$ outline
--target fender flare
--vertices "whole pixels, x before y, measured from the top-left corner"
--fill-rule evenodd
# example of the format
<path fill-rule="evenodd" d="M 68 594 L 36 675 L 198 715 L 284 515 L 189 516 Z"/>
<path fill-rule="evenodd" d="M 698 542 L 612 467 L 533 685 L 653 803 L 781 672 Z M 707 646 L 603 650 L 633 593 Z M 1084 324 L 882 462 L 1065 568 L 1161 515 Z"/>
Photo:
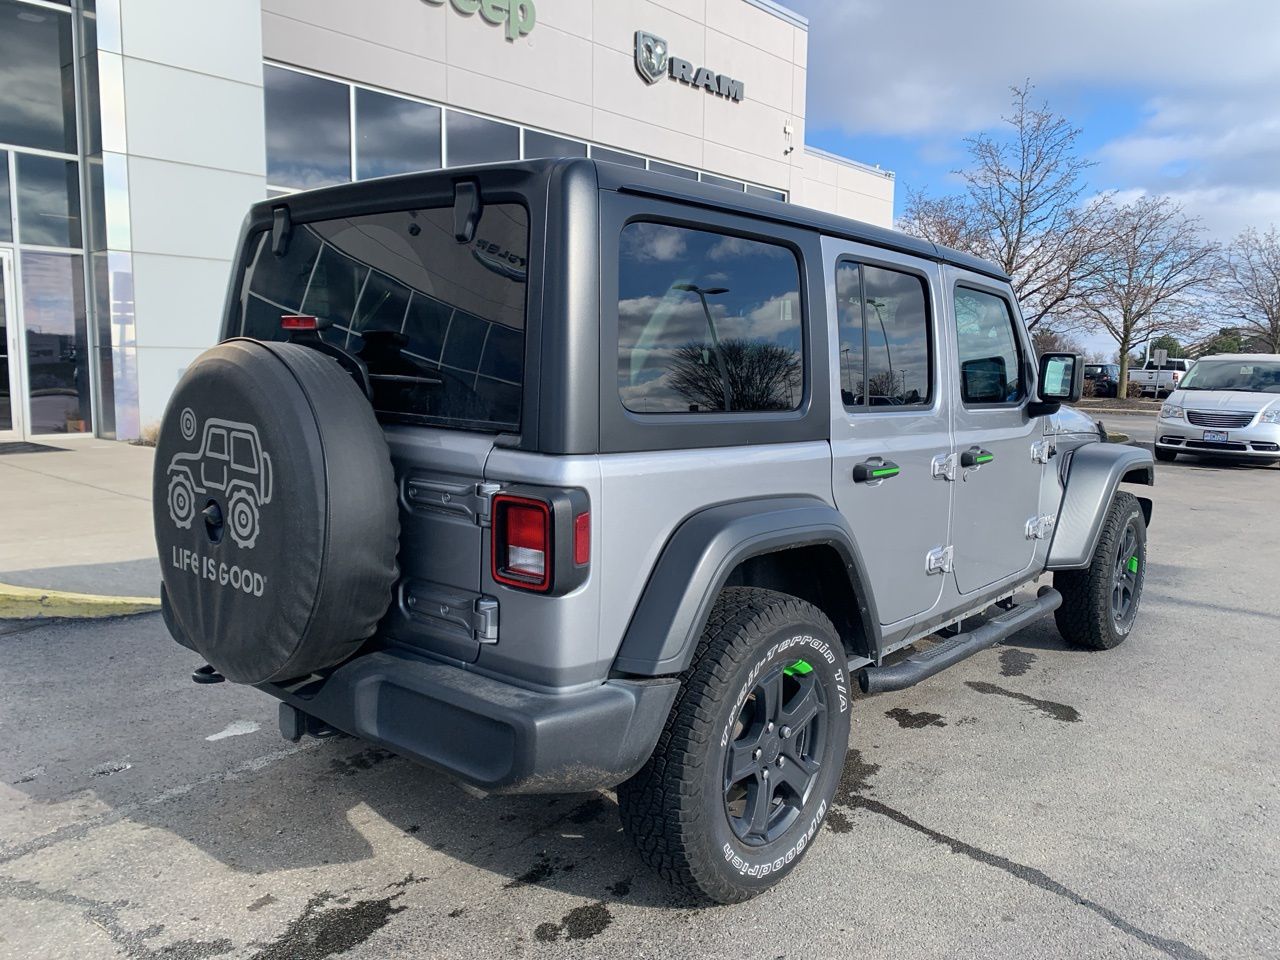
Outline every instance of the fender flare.
<path fill-rule="evenodd" d="M 1152 454 L 1144 448 L 1122 444 L 1089 443 L 1075 450 L 1066 468 L 1065 490 L 1046 566 L 1049 571 L 1081 569 L 1089 566 L 1099 538 L 1105 517 L 1119 485 L 1123 481 L 1154 485 L 1155 473 Z M 1152 506 L 1150 498 L 1139 498 L 1148 524 L 1151 518 Z"/>
<path fill-rule="evenodd" d="M 865 564 L 847 523 L 833 507 L 818 498 L 795 496 L 736 501 L 711 507 L 690 515 L 676 528 L 664 547 L 642 593 L 625 634 L 613 667 L 617 672 L 642 676 L 661 676 L 681 673 L 688 667 L 711 608 L 732 571 L 745 559 L 792 548 L 815 545 L 830 545 L 842 558 L 868 640 L 878 649 L 880 630 Z"/>

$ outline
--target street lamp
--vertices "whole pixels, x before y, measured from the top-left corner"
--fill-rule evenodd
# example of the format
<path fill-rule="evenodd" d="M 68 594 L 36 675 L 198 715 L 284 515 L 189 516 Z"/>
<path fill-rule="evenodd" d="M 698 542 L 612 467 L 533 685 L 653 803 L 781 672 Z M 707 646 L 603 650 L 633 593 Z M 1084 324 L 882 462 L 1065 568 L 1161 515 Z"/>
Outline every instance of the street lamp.
<path fill-rule="evenodd" d="M 703 288 L 693 283 L 680 283 L 672 285 L 674 290 L 696 294 L 701 302 L 722 382 L 726 411 L 732 410 L 733 402 L 730 381 L 726 362 L 721 347 L 717 329 L 710 311 L 707 297 L 725 294 L 729 292 L 728 288 L 720 287 Z"/>
<path fill-rule="evenodd" d="M 884 341 L 890 377 L 889 383 L 891 391 L 896 389 L 896 378 L 893 371 L 892 358 L 881 310 L 882 306 L 886 305 L 886 301 L 874 298 L 868 298 L 867 303 L 875 309 L 882 332 L 882 336 Z"/>

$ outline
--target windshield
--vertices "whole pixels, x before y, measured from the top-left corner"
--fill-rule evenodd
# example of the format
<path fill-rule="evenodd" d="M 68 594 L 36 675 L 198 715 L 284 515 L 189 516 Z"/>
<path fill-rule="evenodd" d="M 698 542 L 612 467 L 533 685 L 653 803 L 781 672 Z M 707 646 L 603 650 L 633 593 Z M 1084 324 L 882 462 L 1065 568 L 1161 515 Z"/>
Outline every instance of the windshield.
<path fill-rule="evenodd" d="M 375 410 L 392 418 L 482 430 L 519 429 L 524 364 L 528 215 L 519 204 L 486 204 L 472 242 L 465 245 L 454 240 L 453 208 L 422 209 L 353 216 L 296 225 L 284 256 L 274 256 L 267 233 L 259 241 L 242 300 L 240 335 L 263 340 L 284 340 L 280 316 L 290 314 L 312 315 L 329 324 L 322 332 L 324 340 L 361 359 L 369 370 Z"/>
<path fill-rule="evenodd" d="M 1269 361 L 1213 360 L 1199 360 L 1182 381 L 1180 387 L 1185 390 L 1217 390 L 1271 393 L 1280 394 L 1280 359 Z"/>

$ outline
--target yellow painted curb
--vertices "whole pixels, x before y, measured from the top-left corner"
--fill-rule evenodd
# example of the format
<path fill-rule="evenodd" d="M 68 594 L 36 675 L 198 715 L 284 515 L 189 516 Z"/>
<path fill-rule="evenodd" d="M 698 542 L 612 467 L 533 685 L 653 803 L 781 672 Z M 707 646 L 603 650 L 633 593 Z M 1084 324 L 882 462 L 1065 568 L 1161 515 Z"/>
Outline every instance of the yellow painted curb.
<path fill-rule="evenodd" d="M 0 583 L 0 620 L 20 620 L 42 618 L 84 619 L 118 617 L 154 611 L 160 608 L 159 598 L 104 596 L 16 586 Z"/>

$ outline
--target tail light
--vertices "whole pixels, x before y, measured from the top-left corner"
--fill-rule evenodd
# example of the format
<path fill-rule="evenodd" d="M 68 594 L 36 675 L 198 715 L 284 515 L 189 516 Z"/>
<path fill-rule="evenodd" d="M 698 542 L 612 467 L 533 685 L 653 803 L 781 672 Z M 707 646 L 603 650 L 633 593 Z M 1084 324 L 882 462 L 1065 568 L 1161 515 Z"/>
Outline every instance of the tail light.
<path fill-rule="evenodd" d="M 585 492 L 578 490 L 557 490 L 520 486 L 495 495 L 492 502 L 491 545 L 491 570 L 493 579 L 499 584 L 533 592 L 562 594 L 574 589 L 586 579 L 591 555 L 589 505 Z"/>

